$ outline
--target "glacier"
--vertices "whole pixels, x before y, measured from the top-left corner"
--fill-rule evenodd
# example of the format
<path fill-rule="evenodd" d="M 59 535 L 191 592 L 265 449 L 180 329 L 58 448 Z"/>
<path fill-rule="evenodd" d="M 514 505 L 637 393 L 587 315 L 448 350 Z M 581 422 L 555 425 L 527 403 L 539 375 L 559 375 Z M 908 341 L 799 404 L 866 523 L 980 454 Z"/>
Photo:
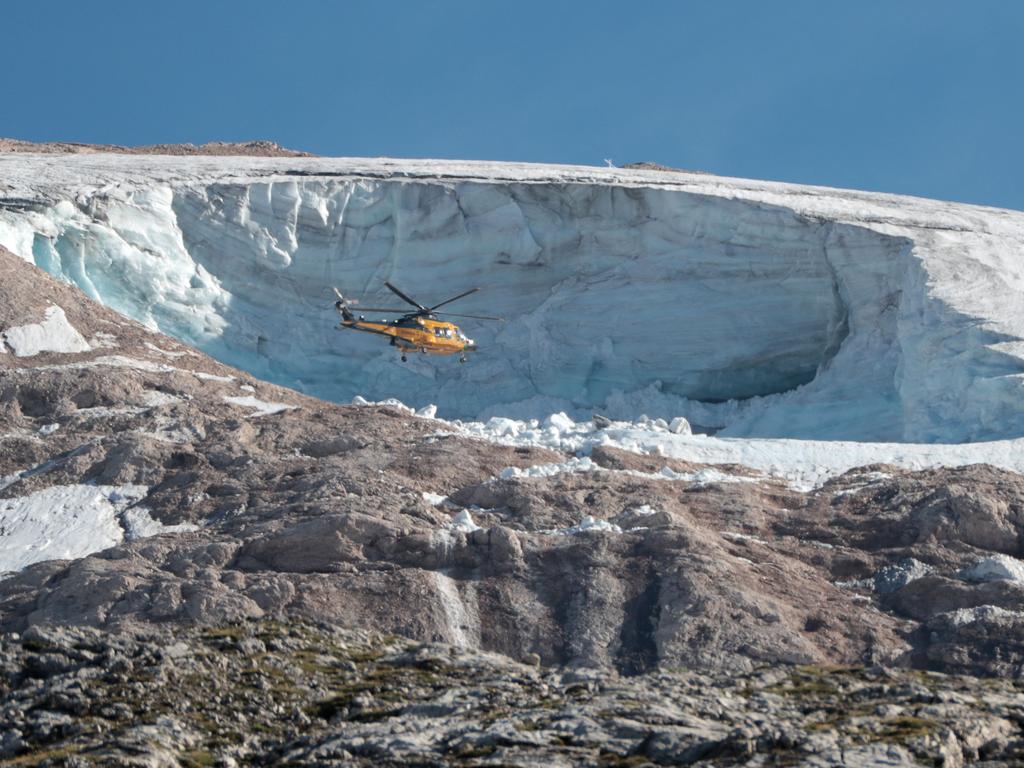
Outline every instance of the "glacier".
<path fill-rule="evenodd" d="M 684 417 L 702 431 L 725 437 L 904 443 L 963 443 L 1024 437 L 1024 213 L 900 196 L 676 172 L 506 163 L 327 158 L 270 158 L 28 154 L 0 156 L 0 244 L 118 311 L 260 377 L 332 400 L 396 398 L 418 409 L 434 403 L 450 419 L 541 418 L 561 410 L 578 421 L 597 411 L 615 419 Z M 459 321 L 482 349 L 464 366 L 452 359 L 413 355 L 406 364 L 380 339 L 335 330 L 332 285 L 369 306 L 393 305 L 386 279 L 428 304 L 477 285 L 484 289 L 452 311 L 502 315 L 505 324 Z"/>

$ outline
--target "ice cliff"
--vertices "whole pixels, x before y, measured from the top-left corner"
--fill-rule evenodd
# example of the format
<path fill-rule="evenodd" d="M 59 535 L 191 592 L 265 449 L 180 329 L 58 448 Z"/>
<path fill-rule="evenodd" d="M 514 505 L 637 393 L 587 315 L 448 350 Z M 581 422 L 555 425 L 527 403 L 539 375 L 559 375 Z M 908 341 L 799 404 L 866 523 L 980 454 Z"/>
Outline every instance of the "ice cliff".
<path fill-rule="evenodd" d="M 597 410 L 616 418 L 682 415 L 725 436 L 807 438 L 902 442 L 964 442 L 1024 437 L 1024 214 L 923 199 L 658 171 L 461 162 L 322 159 L 0 155 L 0 243 L 105 304 L 256 375 L 329 399 L 396 397 L 416 407 L 437 402 L 444 417 L 541 416 L 561 409 L 578 416 Z M 414 356 L 405 364 L 379 339 L 335 330 L 331 285 L 371 306 L 395 303 L 382 285 L 387 279 L 428 304 L 478 284 L 484 290 L 452 311 L 503 315 L 507 323 L 460 322 L 482 349 L 463 367 L 452 359 Z"/>

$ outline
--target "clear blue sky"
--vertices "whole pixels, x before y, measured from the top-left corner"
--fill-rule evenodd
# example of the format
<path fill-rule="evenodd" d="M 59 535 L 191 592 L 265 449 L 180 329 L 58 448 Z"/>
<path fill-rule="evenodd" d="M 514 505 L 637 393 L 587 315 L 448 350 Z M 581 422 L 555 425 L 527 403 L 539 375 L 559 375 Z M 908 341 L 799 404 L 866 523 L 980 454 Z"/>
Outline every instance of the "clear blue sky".
<path fill-rule="evenodd" d="M 862 0 L 565 1 L 417 0 L 194 2 L 40 2 L 5 4 L 0 135 L 28 139 L 133 144 L 262 138 L 325 155 L 463 158 L 594 164 L 647 160 L 723 174 L 897 192 L 1024 209 L 1024 1 Z"/>

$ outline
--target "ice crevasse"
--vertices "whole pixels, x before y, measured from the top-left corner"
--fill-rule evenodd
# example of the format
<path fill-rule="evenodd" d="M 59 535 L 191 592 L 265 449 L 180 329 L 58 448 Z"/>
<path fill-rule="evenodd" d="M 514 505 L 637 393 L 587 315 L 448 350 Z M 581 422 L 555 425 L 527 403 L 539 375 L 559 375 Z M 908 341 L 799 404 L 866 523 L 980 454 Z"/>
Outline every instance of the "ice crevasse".
<path fill-rule="evenodd" d="M 443 417 L 539 417 L 562 410 L 578 418 L 597 411 L 619 419 L 682 416 L 723 436 L 902 442 L 958 443 L 1024 437 L 1024 213 L 906 197 L 659 171 L 441 161 L 123 156 L 0 155 L 0 243 L 111 307 L 257 375 L 332 400 L 397 398 L 416 407 L 436 402 Z M 387 279 L 428 305 L 477 285 L 484 290 L 450 308 L 455 312 L 503 315 L 501 325 L 455 319 L 481 347 L 469 364 L 414 354 L 406 364 L 378 338 L 335 330 L 332 285 L 369 306 L 394 306 Z"/>

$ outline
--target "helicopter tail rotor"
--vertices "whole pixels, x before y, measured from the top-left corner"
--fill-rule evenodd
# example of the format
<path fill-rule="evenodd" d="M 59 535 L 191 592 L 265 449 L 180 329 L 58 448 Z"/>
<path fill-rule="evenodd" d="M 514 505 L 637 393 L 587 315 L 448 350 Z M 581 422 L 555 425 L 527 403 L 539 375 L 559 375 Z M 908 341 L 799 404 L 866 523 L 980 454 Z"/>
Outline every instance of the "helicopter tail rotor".
<path fill-rule="evenodd" d="M 358 304 L 358 300 L 349 300 L 344 297 L 337 287 L 333 287 L 333 291 L 338 298 L 334 305 L 336 310 L 341 314 L 344 321 L 352 321 L 356 319 L 350 308 L 350 304 Z"/>

